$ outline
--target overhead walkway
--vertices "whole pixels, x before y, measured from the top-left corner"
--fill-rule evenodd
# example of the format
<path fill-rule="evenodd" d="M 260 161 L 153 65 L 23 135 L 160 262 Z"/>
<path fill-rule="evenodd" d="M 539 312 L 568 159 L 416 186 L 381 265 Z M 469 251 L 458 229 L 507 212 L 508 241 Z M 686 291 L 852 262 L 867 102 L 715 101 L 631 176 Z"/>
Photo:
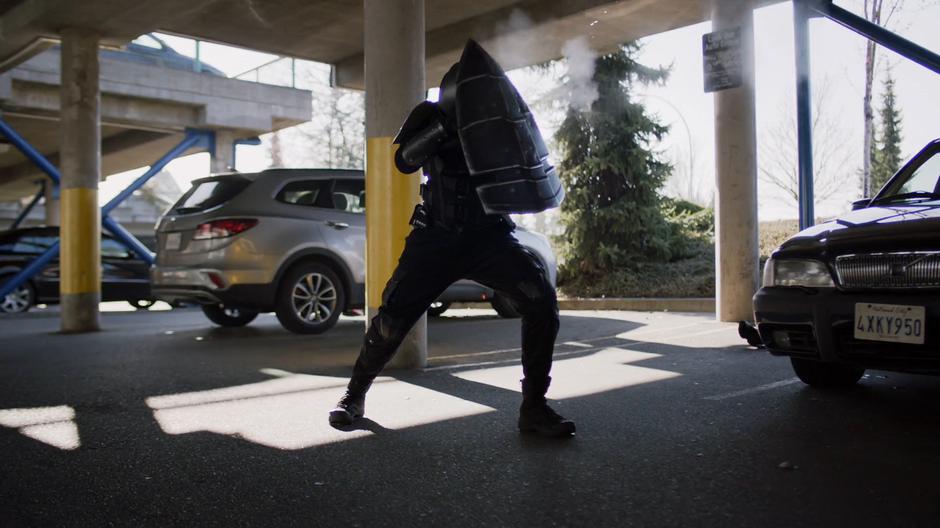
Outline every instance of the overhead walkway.
<path fill-rule="evenodd" d="M 101 172 L 104 176 L 148 165 L 168 151 L 181 140 L 187 128 L 215 131 L 219 171 L 232 163 L 232 143 L 238 139 L 249 138 L 308 121 L 311 114 L 311 99 L 309 91 L 276 86 L 133 62 L 121 54 L 102 52 L 100 70 Z M 55 48 L 46 51 L 0 75 L 0 117 L 54 165 L 60 164 L 60 75 L 61 49 Z M 0 153 L 0 201 L 19 198 L 36 192 L 37 182 L 43 175 L 39 168 L 13 149 Z"/>

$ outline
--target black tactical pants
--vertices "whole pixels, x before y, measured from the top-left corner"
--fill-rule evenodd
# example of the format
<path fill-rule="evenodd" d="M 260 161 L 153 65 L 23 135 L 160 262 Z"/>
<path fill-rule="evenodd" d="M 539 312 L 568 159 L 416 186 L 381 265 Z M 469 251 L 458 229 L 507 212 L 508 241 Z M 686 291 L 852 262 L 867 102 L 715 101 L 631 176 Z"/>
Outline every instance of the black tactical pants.
<path fill-rule="evenodd" d="M 523 387 L 527 397 L 542 398 L 548 386 L 554 343 L 560 325 L 555 291 L 539 258 L 514 237 L 509 226 L 499 225 L 481 230 L 458 233 L 433 227 L 415 229 L 408 237 L 398 265 L 384 291 L 381 307 L 369 326 L 349 387 L 351 391 L 365 391 L 395 353 L 407 333 L 435 299 L 452 283 L 463 278 L 469 278 L 493 289 L 508 297 L 522 314 L 522 363 L 525 380 Z"/>

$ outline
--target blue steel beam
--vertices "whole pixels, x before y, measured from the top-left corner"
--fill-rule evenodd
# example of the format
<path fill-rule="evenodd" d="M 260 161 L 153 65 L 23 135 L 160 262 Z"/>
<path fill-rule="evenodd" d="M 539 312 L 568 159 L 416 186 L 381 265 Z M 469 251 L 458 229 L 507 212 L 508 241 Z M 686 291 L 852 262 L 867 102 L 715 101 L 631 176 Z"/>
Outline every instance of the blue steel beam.
<path fill-rule="evenodd" d="M 10 140 L 12 144 L 26 156 L 31 161 L 51 178 L 57 187 L 60 183 L 60 174 L 57 168 L 50 163 L 44 156 L 35 149 L 0 117 L 0 132 Z"/>
<path fill-rule="evenodd" d="M 146 173 L 133 182 L 130 186 L 107 203 L 102 209 L 102 224 L 122 243 L 148 263 L 153 264 L 154 256 L 144 245 L 109 216 L 109 213 L 167 165 L 171 161 L 187 150 L 194 147 L 212 148 L 214 135 L 211 131 L 188 130 L 183 140 L 151 166 Z M 59 254 L 60 242 L 57 240 L 52 247 L 7 281 L 0 285 L 0 298 L 4 297 L 38 273 Z M 5 135 L 32 161 L 38 165 L 58 184 L 59 180 L 58 170 L 4 122 L 0 118 L 0 131 Z"/>
<path fill-rule="evenodd" d="M 853 13 L 833 4 L 831 0 L 811 0 L 808 4 L 809 8 L 851 30 L 937 73 L 940 73 L 940 55 L 920 46 Z M 794 4 L 803 2 L 798 0 Z"/>
<path fill-rule="evenodd" d="M 146 172 L 133 182 L 124 190 L 107 203 L 102 209 L 102 217 L 106 216 L 154 176 L 162 170 L 167 164 L 180 155 L 191 148 L 199 146 L 210 149 L 212 133 L 207 131 L 187 130 L 185 137 L 179 143 L 163 156 L 154 163 Z"/>
<path fill-rule="evenodd" d="M 109 231 L 116 239 L 127 247 L 149 265 L 153 265 L 155 262 L 154 254 L 142 243 L 115 220 L 109 216 L 103 216 L 102 221 L 103 227 Z"/>
<path fill-rule="evenodd" d="M 12 128 L 0 116 L 0 133 L 7 137 L 14 146 L 23 153 L 26 158 L 32 162 L 50 177 L 57 188 L 61 179 L 58 169 L 54 166 L 40 153 Z M 19 272 L 0 286 L 0 298 L 3 298 L 40 271 L 53 259 L 59 254 L 59 241 L 57 240 L 51 247 Z"/>
<path fill-rule="evenodd" d="M 34 208 L 35 206 L 44 195 L 46 186 L 44 181 L 40 183 L 40 187 L 37 193 L 29 203 L 18 215 L 11 225 L 9 229 L 16 229 L 24 221 Z"/>
<path fill-rule="evenodd" d="M 153 253 L 135 237 L 108 215 L 111 212 L 154 176 L 160 172 L 167 164 L 191 148 L 200 146 L 206 148 L 210 148 L 213 142 L 213 133 L 205 131 L 187 130 L 185 137 L 174 147 L 152 165 L 147 171 L 111 200 L 102 209 L 102 222 L 104 227 L 114 235 L 116 239 L 150 265 L 154 265 L 155 259 Z"/>
<path fill-rule="evenodd" d="M 38 273 L 55 258 L 58 256 L 60 248 L 60 241 L 56 240 L 51 247 L 11 278 L 0 285 L 0 298 L 4 298 L 22 284 Z"/>
<path fill-rule="evenodd" d="M 814 207 L 814 188 L 811 105 L 810 88 L 810 64 L 809 11 L 806 1 L 796 0 L 793 4 L 795 53 L 797 134 L 798 140 L 798 181 L 799 227 L 803 230 L 815 224 Z"/>

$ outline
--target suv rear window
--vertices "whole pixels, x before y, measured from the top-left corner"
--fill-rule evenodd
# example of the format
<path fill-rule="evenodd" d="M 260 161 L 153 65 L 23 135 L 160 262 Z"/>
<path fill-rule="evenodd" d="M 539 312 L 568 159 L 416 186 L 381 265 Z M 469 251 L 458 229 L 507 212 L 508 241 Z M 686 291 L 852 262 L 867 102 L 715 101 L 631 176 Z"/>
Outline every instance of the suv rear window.
<path fill-rule="evenodd" d="M 310 206 L 324 208 L 332 208 L 333 204 L 330 192 L 333 183 L 331 180 L 319 179 L 317 180 L 307 180 L 291 182 L 284 186 L 276 196 L 276 200 L 286 203 L 296 205 Z"/>
<path fill-rule="evenodd" d="M 187 191 L 173 207 L 174 212 L 181 214 L 199 212 L 221 205 L 234 198 L 250 184 L 247 179 L 236 177 L 225 177 L 221 178 L 203 180 L 194 182 L 194 186 Z"/>

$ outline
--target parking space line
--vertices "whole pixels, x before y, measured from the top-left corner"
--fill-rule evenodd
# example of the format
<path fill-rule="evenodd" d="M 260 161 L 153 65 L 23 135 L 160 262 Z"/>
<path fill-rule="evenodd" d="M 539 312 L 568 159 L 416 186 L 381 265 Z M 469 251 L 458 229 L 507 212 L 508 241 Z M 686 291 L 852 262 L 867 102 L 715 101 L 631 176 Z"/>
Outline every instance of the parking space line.
<path fill-rule="evenodd" d="M 558 358 L 572 355 L 599 351 L 609 348 L 634 347 L 648 345 L 669 345 L 671 341 L 704 335 L 728 330 L 728 328 L 720 328 L 674 337 L 665 342 L 650 342 L 635 340 L 625 340 L 617 343 L 554 353 L 553 358 Z M 423 368 L 422 372 L 428 372 L 459 369 L 473 367 L 479 367 L 518 362 L 518 358 L 505 359 L 474 363 L 445 365 Z M 522 350 L 517 348 L 492 351 L 462 354 L 458 355 L 434 357 L 429 359 L 437 360 L 490 355 L 505 352 Z M 616 338 L 611 336 L 606 339 Z"/>
<path fill-rule="evenodd" d="M 705 400 L 718 401 L 742 396 L 770 390 L 800 382 L 799 378 L 796 377 L 766 384 L 737 391 L 716 395 L 704 397 Z"/>
<path fill-rule="evenodd" d="M 666 332 L 673 332 L 680 329 L 706 324 L 711 325 L 716 323 L 708 321 L 702 321 L 693 323 L 658 329 L 650 329 L 630 334 L 630 338 L 619 337 L 622 333 L 599 337 L 584 339 L 577 342 L 572 341 L 560 343 L 560 344 L 578 347 L 592 347 L 594 346 L 586 343 L 615 339 L 627 340 L 624 342 L 616 343 L 615 346 L 640 342 L 633 339 L 636 337 L 646 336 Z M 492 355 L 511 352 L 521 352 L 521 347 L 510 348 L 487 351 L 473 352 L 443 356 L 436 356 L 429 359 L 434 360 L 443 360 Z M 703 333 L 696 333 L 680 336 L 671 337 L 670 339 L 677 339 L 685 337 L 692 337 L 724 330 L 726 328 L 720 328 L 707 331 Z M 583 352 L 588 350 L 588 348 L 584 348 L 576 352 Z M 606 345 L 598 348 L 606 348 Z M 556 351 L 555 357 L 559 355 Z"/>

